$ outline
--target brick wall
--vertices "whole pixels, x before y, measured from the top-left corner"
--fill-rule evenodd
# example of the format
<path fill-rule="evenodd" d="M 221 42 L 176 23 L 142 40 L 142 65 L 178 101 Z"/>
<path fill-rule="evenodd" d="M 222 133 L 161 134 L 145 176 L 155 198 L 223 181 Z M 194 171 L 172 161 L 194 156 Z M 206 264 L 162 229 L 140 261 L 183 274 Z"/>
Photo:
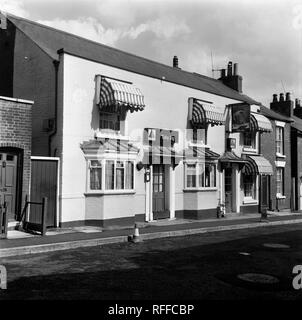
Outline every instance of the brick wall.
<path fill-rule="evenodd" d="M 276 158 L 276 151 L 275 132 L 276 128 L 275 121 L 271 120 L 273 131 L 269 133 L 263 133 L 261 136 L 261 152 L 266 159 L 270 162 L 273 168 L 274 173 L 271 179 L 271 194 L 272 206 L 275 211 L 276 207 L 276 166 L 275 161 L 286 161 L 286 165 L 284 169 L 284 194 L 286 197 L 285 199 L 279 200 L 279 209 L 289 209 L 291 206 L 291 162 L 290 139 L 290 124 L 286 123 L 284 130 L 284 153 L 287 158 Z"/>
<path fill-rule="evenodd" d="M 22 199 L 21 208 L 23 208 L 24 204 L 25 195 L 29 194 L 30 168 L 31 145 L 32 129 L 32 103 L 24 101 L 17 101 L 14 99 L 0 97 L 0 148 L 10 147 L 11 148 L 18 148 L 23 156 L 23 163 L 22 194 Z"/>

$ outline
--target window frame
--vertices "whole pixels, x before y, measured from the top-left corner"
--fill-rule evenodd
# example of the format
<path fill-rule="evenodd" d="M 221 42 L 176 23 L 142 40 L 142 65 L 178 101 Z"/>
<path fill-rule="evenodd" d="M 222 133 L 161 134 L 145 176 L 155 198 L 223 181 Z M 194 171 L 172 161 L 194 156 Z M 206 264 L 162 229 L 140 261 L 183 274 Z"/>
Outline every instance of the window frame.
<path fill-rule="evenodd" d="M 285 194 L 284 193 L 285 189 L 284 176 L 284 167 L 276 167 L 276 197 L 279 198 L 285 198 Z M 281 178 L 279 181 L 278 176 L 278 171 L 281 171 Z M 278 184 L 281 183 L 281 192 L 278 192 L 279 187 Z"/>
<path fill-rule="evenodd" d="M 279 125 L 276 125 L 275 136 L 275 141 L 276 155 L 279 156 L 284 156 L 284 127 Z M 277 138 L 279 138 L 278 133 L 280 130 L 280 139 Z M 279 148 L 280 146 L 280 150 L 278 150 Z"/>
<path fill-rule="evenodd" d="M 243 174 L 242 177 L 244 200 L 247 201 L 247 200 L 252 201 L 258 201 L 257 192 L 257 177 L 254 173 L 254 175 L 249 175 Z M 246 185 L 248 184 L 252 186 L 251 191 L 252 195 L 246 195 Z M 251 181 L 247 183 L 245 179 L 247 178 L 245 177 L 252 177 L 252 181 Z"/>

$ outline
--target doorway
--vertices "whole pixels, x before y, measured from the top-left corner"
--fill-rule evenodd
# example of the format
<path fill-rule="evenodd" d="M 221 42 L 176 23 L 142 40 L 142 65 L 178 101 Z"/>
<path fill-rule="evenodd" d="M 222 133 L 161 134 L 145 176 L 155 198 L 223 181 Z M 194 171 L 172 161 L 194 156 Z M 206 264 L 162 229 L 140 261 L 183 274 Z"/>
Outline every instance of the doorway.
<path fill-rule="evenodd" d="M 232 168 L 225 168 L 225 206 L 226 212 L 230 212 L 229 213 L 233 211 L 233 201 L 232 182 Z"/>
<path fill-rule="evenodd" d="M 18 153 L 12 149 L 8 148 L 1 148 L 0 151 L 0 202 L 2 205 L 5 201 L 7 206 L 8 220 L 16 220 L 19 207 L 19 196 L 20 194 L 18 186 L 20 182 L 18 178 L 18 168 L 19 158 Z"/>
<path fill-rule="evenodd" d="M 169 218 L 170 214 L 166 204 L 167 183 L 165 175 L 165 166 L 162 164 L 156 164 L 158 165 L 153 165 L 153 178 L 152 201 L 153 215 L 153 219 L 157 220 L 158 219 L 162 219 Z"/>
<path fill-rule="evenodd" d="M 260 175 L 261 183 L 261 194 L 260 209 L 260 213 L 269 209 L 270 201 L 270 177 L 267 175 L 262 175 L 261 177 Z"/>

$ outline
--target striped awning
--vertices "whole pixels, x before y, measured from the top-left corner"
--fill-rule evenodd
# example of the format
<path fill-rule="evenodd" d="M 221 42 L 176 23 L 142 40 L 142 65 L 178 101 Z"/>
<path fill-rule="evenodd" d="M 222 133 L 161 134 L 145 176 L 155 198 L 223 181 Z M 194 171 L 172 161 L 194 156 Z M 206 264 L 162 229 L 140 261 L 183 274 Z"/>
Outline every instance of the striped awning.
<path fill-rule="evenodd" d="M 245 165 L 243 170 L 244 174 L 251 175 L 255 174 L 266 175 L 273 175 L 273 170 L 272 166 L 269 161 L 262 156 L 247 156 L 246 159 L 247 161 Z"/>
<path fill-rule="evenodd" d="M 179 164 L 180 161 L 183 160 L 183 154 L 179 152 L 176 152 L 173 147 L 157 146 L 144 146 L 144 153 L 142 162 L 144 165 L 153 164 L 171 164 L 175 165 Z"/>
<path fill-rule="evenodd" d="M 191 108 L 191 113 L 190 118 L 193 126 L 203 125 L 206 124 L 217 125 L 221 125 L 225 124 L 224 113 L 214 105 L 210 104 L 202 103 L 194 99 L 193 104 Z"/>
<path fill-rule="evenodd" d="M 130 83 L 116 80 L 113 80 L 109 78 L 101 77 L 100 90 L 100 98 L 99 102 L 100 108 L 116 107 L 114 108 L 124 107 L 132 112 L 135 111 L 140 111 L 144 110 L 145 106 L 144 101 L 144 97 L 139 89 Z"/>
<path fill-rule="evenodd" d="M 266 132 L 270 132 L 272 131 L 272 127 L 271 123 L 269 119 L 263 115 L 255 113 L 251 113 L 251 118 L 250 116 L 251 122 L 251 130 L 255 131 Z"/>

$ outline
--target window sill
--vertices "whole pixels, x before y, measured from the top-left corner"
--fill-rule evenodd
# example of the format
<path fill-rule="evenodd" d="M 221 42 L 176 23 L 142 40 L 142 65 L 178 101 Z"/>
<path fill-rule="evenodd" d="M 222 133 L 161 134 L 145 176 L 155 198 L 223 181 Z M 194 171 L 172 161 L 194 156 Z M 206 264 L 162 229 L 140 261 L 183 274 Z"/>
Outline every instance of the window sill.
<path fill-rule="evenodd" d="M 243 152 L 250 153 L 257 153 L 257 149 L 247 147 L 243 147 Z"/>
<path fill-rule="evenodd" d="M 216 191 L 219 189 L 216 187 L 209 187 L 207 188 L 187 188 L 183 189 L 183 192 L 196 192 L 211 191 Z"/>
<path fill-rule="evenodd" d="M 258 204 L 258 200 L 250 198 L 244 198 L 243 203 L 244 204 Z"/>
<path fill-rule="evenodd" d="M 276 157 L 279 158 L 284 158 L 285 160 L 286 156 L 286 155 L 280 153 L 276 153 Z"/>
<path fill-rule="evenodd" d="M 277 193 L 276 197 L 278 200 L 281 199 L 286 199 L 286 196 L 278 194 Z"/>
<path fill-rule="evenodd" d="M 99 191 L 88 191 L 85 193 L 84 194 L 85 196 L 89 196 L 106 195 L 121 195 L 134 194 L 137 192 L 134 190 L 101 190 Z"/>

